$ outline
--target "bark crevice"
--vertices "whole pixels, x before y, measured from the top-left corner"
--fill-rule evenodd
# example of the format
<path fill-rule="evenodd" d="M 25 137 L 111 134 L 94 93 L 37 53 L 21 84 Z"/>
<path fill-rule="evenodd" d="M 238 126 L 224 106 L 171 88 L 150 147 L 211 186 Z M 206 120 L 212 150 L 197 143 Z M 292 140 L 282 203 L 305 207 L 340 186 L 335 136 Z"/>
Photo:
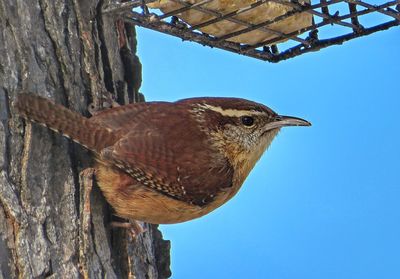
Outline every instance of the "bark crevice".
<path fill-rule="evenodd" d="M 92 158 L 88 151 L 40 125 L 25 122 L 16 115 L 12 105 L 18 93 L 23 91 L 48 97 L 88 116 L 87 107 L 90 102 L 100 103 L 103 95 L 107 90 L 116 95 L 118 101 L 122 103 L 140 100 L 139 89 L 141 80 L 140 62 L 135 53 L 136 41 L 134 28 L 121 24 L 111 15 L 104 16 L 100 13 L 102 4 L 108 4 L 108 0 L 78 0 L 60 1 L 39 0 L 27 1 L 1 0 L 0 5 L 0 25 L 4 27 L 0 35 L 0 258 L 0 278 L 81 278 L 126 278 L 133 275 L 137 278 L 169 278 L 169 242 L 164 241 L 155 226 L 145 225 L 148 232 L 134 241 L 121 229 L 114 230 L 108 227 L 113 212 L 94 183 L 90 196 L 82 187 L 79 173 L 91 165 Z M 84 219 L 84 199 L 90 199 L 90 210 Z M 120 45 L 118 40 L 126 40 L 126 45 Z"/>

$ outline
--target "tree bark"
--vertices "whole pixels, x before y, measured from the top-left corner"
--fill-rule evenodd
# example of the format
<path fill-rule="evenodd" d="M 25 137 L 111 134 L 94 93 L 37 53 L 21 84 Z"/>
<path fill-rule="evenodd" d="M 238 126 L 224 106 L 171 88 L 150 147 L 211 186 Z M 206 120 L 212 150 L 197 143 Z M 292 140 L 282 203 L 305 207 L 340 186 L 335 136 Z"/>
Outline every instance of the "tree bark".
<path fill-rule="evenodd" d="M 80 172 L 91 165 L 91 154 L 83 148 L 41 126 L 22 121 L 15 113 L 12 103 L 18 93 L 23 90 L 46 97 L 88 116 L 88 105 L 92 103 L 97 107 L 108 104 L 102 98 L 108 94 L 120 103 L 135 102 L 143 99 L 138 91 L 141 81 L 141 65 L 136 54 L 136 44 L 135 29 L 114 16 L 101 14 L 102 8 L 109 1 L 83 0 L 30 0 L 0 0 L 0 206 L 0 278 L 136 278 L 166 278 L 170 277 L 169 262 L 169 242 L 163 240 L 156 226 L 145 224 L 146 232 L 133 240 L 125 229 L 112 229 L 109 225 L 113 213 L 97 187 L 79 176 Z M 90 208 L 83 208 L 84 200 L 90 199 Z"/>

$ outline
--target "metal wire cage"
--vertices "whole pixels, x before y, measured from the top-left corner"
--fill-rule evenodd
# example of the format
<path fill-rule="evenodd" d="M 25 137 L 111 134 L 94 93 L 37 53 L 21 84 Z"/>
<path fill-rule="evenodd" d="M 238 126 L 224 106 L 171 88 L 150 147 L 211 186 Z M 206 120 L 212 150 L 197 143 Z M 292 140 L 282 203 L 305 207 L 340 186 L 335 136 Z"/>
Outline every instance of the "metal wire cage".
<path fill-rule="evenodd" d="M 106 12 L 114 12 L 121 13 L 126 20 L 140 26 L 175 36 L 185 40 L 193 41 L 205 45 L 222 49 L 255 58 L 271 62 L 277 62 L 297 56 L 307 52 L 316 51 L 332 45 L 337 45 L 349 40 L 400 25 L 400 0 L 372 4 L 357 0 L 302 0 L 277 0 L 243 1 L 247 5 L 229 11 L 211 8 L 214 1 L 220 1 L 220 4 L 230 2 L 226 0 L 163 0 L 169 8 L 152 9 L 154 2 L 163 2 L 152 0 L 133 0 L 107 7 Z M 279 4 L 283 12 L 262 20 L 247 20 L 242 15 L 255 11 L 268 4 L 274 5 Z M 306 25 L 298 24 L 298 28 L 286 28 L 289 19 L 300 15 L 311 21 Z M 219 30 L 218 28 L 229 24 L 235 28 L 226 29 L 224 33 L 206 33 L 207 30 Z M 248 40 L 258 35 L 258 39 L 250 43 L 239 39 L 247 36 Z M 191 15 L 197 16 L 197 20 L 192 19 Z"/>

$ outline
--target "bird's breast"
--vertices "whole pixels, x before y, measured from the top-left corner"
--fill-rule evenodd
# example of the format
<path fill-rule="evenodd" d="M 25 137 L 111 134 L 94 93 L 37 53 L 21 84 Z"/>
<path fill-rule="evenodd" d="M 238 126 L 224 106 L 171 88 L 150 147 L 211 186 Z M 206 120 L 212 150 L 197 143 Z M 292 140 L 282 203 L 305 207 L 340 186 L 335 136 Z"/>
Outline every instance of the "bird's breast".
<path fill-rule="evenodd" d="M 111 166 L 99 162 L 96 166 L 96 180 L 106 199 L 120 217 L 151 223 L 156 224 L 170 224 L 183 222 L 198 218 L 207 214 L 225 203 L 231 196 L 230 191 L 234 190 L 233 188 L 219 193 L 212 202 L 204 206 L 199 206 L 174 199 L 140 184 L 133 178 L 127 174 Z"/>

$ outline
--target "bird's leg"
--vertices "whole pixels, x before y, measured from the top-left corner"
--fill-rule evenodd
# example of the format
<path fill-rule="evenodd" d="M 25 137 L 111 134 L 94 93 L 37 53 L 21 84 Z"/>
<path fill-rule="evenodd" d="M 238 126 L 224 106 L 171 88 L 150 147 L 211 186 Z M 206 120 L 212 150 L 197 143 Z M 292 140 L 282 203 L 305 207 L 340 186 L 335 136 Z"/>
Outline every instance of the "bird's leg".
<path fill-rule="evenodd" d="M 139 236 L 146 231 L 139 222 L 139 221 L 134 220 L 130 220 L 127 222 L 111 222 L 111 226 L 115 228 L 123 228 L 128 229 L 131 234 L 132 238 L 133 239 L 134 239 Z"/>
<path fill-rule="evenodd" d="M 91 226 L 91 210 L 90 195 L 93 187 L 95 170 L 94 168 L 87 168 L 80 173 L 80 182 L 82 191 L 81 202 L 82 209 L 81 214 L 82 226 L 82 230 L 84 234 L 82 241 L 82 244 L 86 243 L 87 238 L 88 239 Z M 110 223 L 112 227 L 117 228 L 123 228 L 128 229 L 131 234 L 132 238 L 134 239 L 146 231 L 138 221 L 134 220 L 130 220 L 127 222 L 120 222 L 114 221 Z"/>

